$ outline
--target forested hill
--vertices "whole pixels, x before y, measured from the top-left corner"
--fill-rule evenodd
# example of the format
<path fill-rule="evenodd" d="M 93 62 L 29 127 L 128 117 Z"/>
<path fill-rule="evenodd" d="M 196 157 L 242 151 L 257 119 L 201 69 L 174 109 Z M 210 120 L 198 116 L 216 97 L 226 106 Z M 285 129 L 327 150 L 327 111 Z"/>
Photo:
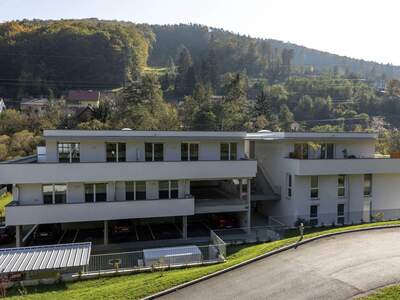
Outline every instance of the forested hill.
<path fill-rule="evenodd" d="M 263 78 L 271 84 L 284 82 L 291 76 L 317 76 L 327 72 L 340 76 L 366 79 L 371 83 L 377 83 L 383 80 L 400 76 L 400 67 L 369 62 L 343 57 L 274 40 L 253 38 L 232 33 L 224 30 L 198 25 L 153 25 L 116 21 L 103 21 L 95 19 L 44 21 L 40 20 L 8 22 L 0 24 L 0 97 L 20 99 L 27 96 L 47 95 L 52 94 L 59 95 L 64 91 L 72 88 L 95 89 L 106 89 L 118 87 L 138 77 L 148 66 L 173 68 L 181 63 L 180 58 L 188 58 L 189 66 L 193 61 L 193 67 L 189 71 L 186 82 L 181 82 L 182 91 L 175 94 L 180 97 L 190 94 L 193 90 L 188 82 L 195 82 L 190 77 L 212 83 L 215 92 L 219 94 L 219 79 L 228 72 L 244 72 L 251 78 Z"/>
<path fill-rule="evenodd" d="M 309 72 L 321 72 L 329 70 L 344 73 L 355 73 L 363 77 L 373 79 L 383 76 L 382 80 L 396 77 L 400 77 L 400 66 L 395 66 L 388 64 L 384 64 L 341 56 L 293 44 L 271 39 L 260 39 L 236 34 L 222 29 L 218 29 L 200 25 L 190 25 L 180 24 L 178 25 L 152 25 L 151 27 L 155 35 L 156 39 L 149 57 L 149 63 L 156 66 L 162 66 L 166 64 L 169 56 L 174 57 L 181 45 L 185 45 L 190 51 L 195 60 L 203 58 L 209 50 L 225 48 L 225 53 L 235 64 L 240 58 L 263 57 L 273 56 L 276 51 L 280 52 L 286 49 L 294 51 L 290 55 L 291 63 L 298 67 L 293 70 L 300 73 Z M 251 66 L 251 61 L 247 61 L 247 67 Z M 256 59 L 258 65 L 261 62 Z"/>

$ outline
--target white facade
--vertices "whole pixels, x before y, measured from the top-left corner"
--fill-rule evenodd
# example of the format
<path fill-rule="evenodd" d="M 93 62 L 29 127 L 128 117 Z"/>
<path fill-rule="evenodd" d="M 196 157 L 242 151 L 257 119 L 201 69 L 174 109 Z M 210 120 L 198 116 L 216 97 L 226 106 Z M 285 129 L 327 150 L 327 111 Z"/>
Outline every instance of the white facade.
<path fill-rule="evenodd" d="M 6 208 L 6 224 L 15 226 L 54 223 L 71 223 L 134 219 L 184 217 L 206 214 L 231 213 L 237 214 L 243 227 L 251 226 L 251 213 L 263 214 L 271 223 L 277 221 L 292 227 L 298 219 L 317 225 L 369 221 L 383 212 L 386 219 L 400 217 L 400 159 L 375 158 L 375 147 L 376 135 L 367 133 L 288 133 L 263 132 L 248 134 L 241 132 L 153 132 L 122 130 L 104 131 L 64 130 L 45 130 L 46 148 L 35 163 L 27 160 L 0 163 L 0 183 L 13 185 L 14 202 Z"/>
<path fill-rule="evenodd" d="M 270 185 L 277 186 L 281 193 L 280 201 L 264 202 L 259 204 L 257 210 L 271 217 L 272 220 L 292 226 L 299 220 L 318 225 L 326 225 L 342 223 L 358 223 L 364 221 L 368 221 L 377 216 L 384 219 L 400 218 L 400 159 L 384 158 L 378 158 L 375 154 L 375 147 L 376 135 L 367 133 L 277 133 L 268 132 L 262 133 L 248 134 L 247 138 L 254 143 L 254 154 L 258 161 L 259 166 L 268 174 Z M 306 148 L 306 154 L 301 152 Z M 326 153 L 329 146 L 329 155 Z"/>
<path fill-rule="evenodd" d="M 6 207 L 6 224 L 14 226 L 43 224 L 106 221 L 114 220 L 177 217 L 185 217 L 200 214 L 230 212 L 240 214 L 242 226 L 250 226 L 250 197 L 246 197 L 246 191 L 238 191 L 242 186 L 241 182 L 256 177 L 257 164 L 256 160 L 248 160 L 245 151 L 246 133 L 240 132 L 145 132 L 125 130 L 119 131 L 45 130 L 46 149 L 41 151 L 40 159 L 34 162 L 24 161 L 17 161 L 0 164 L 0 182 L 13 185 L 13 204 Z M 198 199 L 191 194 L 191 186 L 192 182 L 216 182 L 232 196 L 219 199 L 210 194 L 210 199 Z"/>

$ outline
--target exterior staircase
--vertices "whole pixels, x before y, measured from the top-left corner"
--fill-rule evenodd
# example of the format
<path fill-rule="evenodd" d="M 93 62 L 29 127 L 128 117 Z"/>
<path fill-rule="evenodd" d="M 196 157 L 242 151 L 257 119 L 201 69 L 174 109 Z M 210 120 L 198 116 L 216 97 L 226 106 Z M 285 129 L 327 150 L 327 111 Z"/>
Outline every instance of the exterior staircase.
<path fill-rule="evenodd" d="M 280 187 L 273 187 L 270 182 L 267 178 L 268 176 L 263 168 L 258 163 L 256 179 L 252 180 L 251 191 L 252 192 L 251 197 L 251 201 L 274 201 L 281 199 Z"/>

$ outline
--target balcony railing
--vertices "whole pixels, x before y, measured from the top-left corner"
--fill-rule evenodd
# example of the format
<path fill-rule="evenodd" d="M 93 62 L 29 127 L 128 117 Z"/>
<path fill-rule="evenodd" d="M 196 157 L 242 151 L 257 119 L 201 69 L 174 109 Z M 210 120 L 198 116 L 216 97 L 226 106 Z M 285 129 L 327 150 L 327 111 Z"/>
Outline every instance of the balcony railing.
<path fill-rule="evenodd" d="M 400 173 L 400 159 L 394 158 L 362 157 L 358 158 L 346 158 L 324 159 L 288 159 L 288 172 L 294 175 L 327 175 L 350 174 L 375 174 L 396 173 Z"/>
<path fill-rule="evenodd" d="M 26 225 L 56 223 L 82 222 L 126 219 L 160 217 L 181 216 L 194 215 L 194 199 L 191 195 L 185 198 L 163 199 L 126 201 L 112 201 L 89 203 L 85 202 L 75 203 L 28 205 L 21 205 L 17 202 L 13 202 L 6 206 L 6 225 Z"/>
<path fill-rule="evenodd" d="M 146 162 L 124 162 L 116 163 L 98 162 L 76 163 L 44 163 L 0 164 L 0 182 L 5 184 L 44 183 L 58 182 L 62 183 L 75 182 L 100 182 L 136 180 L 203 179 L 247 178 L 255 177 L 257 169 L 257 162 L 254 160 L 246 160 L 226 161 L 216 160 L 214 161 L 168 161 Z"/>

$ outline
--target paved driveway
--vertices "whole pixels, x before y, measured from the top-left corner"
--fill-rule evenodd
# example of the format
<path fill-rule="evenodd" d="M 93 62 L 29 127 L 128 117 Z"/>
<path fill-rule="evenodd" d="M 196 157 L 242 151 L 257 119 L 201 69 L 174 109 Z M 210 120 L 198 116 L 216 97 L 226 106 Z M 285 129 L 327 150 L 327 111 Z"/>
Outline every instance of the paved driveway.
<path fill-rule="evenodd" d="M 282 299 L 286 300 L 295 299 L 348 299 L 356 295 L 372 289 L 400 281 L 400 229 L 388 229 L 351 233 L 316 241 L 262 260 L 183 289 L 165 296 L 161 299 L 200 299 L 204 300 L 219 299 Z"/>

